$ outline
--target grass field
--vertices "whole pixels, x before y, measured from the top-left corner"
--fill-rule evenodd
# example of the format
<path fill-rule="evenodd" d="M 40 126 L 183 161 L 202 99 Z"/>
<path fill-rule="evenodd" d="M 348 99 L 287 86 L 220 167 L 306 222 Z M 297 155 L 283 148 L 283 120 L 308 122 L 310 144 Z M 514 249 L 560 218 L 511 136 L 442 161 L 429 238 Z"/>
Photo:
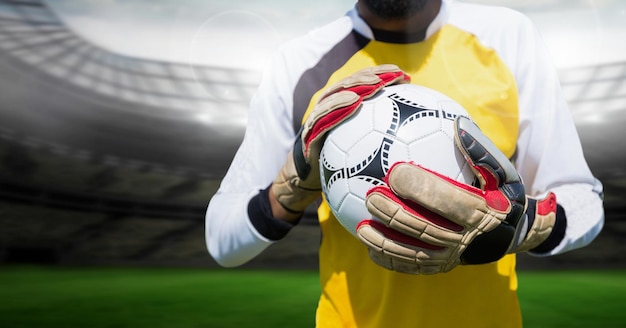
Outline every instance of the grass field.
<path fill-rule="evenodd" d="M 17 327 L 152 327 L 312 327 L 319 289 L 317 273 L 309 271 L 250 271 L 238 270 L 84 268 L 5 266 L 0 268 L 0 328 Z M 626 327 L 626 271 L 565 271 L 561 272 L 520 272 L 520 294 L 526 327 Z"/>

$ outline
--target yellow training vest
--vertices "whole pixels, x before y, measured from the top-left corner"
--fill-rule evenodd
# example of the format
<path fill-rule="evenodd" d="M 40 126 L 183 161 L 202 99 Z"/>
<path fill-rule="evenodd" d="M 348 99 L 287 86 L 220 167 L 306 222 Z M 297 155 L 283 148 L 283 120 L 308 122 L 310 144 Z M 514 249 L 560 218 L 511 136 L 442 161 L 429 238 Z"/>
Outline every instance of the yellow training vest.
<path fill-rule="evenodd" d="M 509 255 L 495 263 L 471 266 L 460 266 L 448 273 L 433 275 L 410 275 L 390 271 L 376 265 L 369 259 L 366 247 L 340 225 L 324 201 L 318 211 L 322 234 L 319 258 L 322 291 L 316 315 L 317 327 L 436 327 L 493 328 L 521 327 L 521 315 L 516 293 L 515 255 Z M 387 63 L 396 64 L 411 76 L 413 83 L 432 88 L 446 94 L 464 107 L 486 135 L 509 157 L 514 154 L 518 132 L 518 103 L 517 86 L 510 71 L 494 51 L 484 46 L 472 35 L 450 25 L 445 25 L 435 34 L 421 43 L 399 44 L 371 41 L 331 75 L 326 87 L 362 68 Z M 319 98 L 320 90 L 310 100 L 307 115 Z"/>

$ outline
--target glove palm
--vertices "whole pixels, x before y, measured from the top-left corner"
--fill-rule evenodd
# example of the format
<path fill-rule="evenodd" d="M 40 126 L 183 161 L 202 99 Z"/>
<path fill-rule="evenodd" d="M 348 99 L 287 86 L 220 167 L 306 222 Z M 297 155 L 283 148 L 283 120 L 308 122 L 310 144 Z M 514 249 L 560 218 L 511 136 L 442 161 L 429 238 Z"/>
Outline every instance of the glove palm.
<path fill-rule="evenodd" d="M 553 193 L 540 203 L 541 212 L 526 213 L 528 201 L 535 205 L 537 201 L 528 199 L 522 182 L 513 165 L 479 129 L 475 124 L 465 117 L 458 117 L 455 122 L 455 142 L 479 180 L 480 188 L 464 184 L 412 163 L 397 163 L 390 169 L 386 179 L 388 186 L 373 187 L 368 193 L 366 204 L 370 212 L 381 221 L 367 220 L 361 222 L 357 228 L 357 237 L 369 247 L 370 258 L 381 266 L 401 272 L 430 274 L 449 271 L 460 264 L 478 264 L 496 261 L 507 253 L 523 251 L 534 248 L 547 239 L 554 225 L 556 214 L 556 199 Z M 532 225 L 527 224 L 530 216 Z"/>

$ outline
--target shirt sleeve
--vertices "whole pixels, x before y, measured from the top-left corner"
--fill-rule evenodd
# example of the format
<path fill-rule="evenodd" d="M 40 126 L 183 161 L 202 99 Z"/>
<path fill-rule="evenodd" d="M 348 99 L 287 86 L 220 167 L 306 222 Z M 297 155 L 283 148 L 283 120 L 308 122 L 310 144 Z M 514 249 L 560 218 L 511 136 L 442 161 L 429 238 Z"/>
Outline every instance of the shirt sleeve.
<path fill-rule="evenodd" d="M 553 255 L 586 246 L 596 237 L 602 228 L 604 220 L 602 193 L 602 184 L 593 175 L 585 159 L 575 124 L 561 90 L 557 72 L 539 34 L 529 20 L 523 20 L 517 52 L 517 60 L 513 72 L 518 83 L 520 111 L 520 127 L 516 157 L 516 165 L 526 187 L 527 194 L 532 197 L 541 198 L 550 191 L 556 194 L 558 203 L 563 207 L 567 221 L 565 235 L 560 244 L 549 252 L 535 255 Z"/>
<path fill-rule="evenodd" d="M 210 200 L 205 216 L 205 234 L 207 247 L 211 255 L 220 265 L 228 267 L 238 266 L 248 261 L 260 253 L 273 242 L 258 232 L 250 221 L 247 207 L 251 199 L 259 195 L 260 191 L 266 189 L 280 169 L 293 142 L 295 136 L 292 125 L 289 82 L 283 68 L 284 64 L 279 55 L 275 55 L 264 72 L 262 80 L 250 103 L 246 131 L 242 142 L 217 192 Z"/>

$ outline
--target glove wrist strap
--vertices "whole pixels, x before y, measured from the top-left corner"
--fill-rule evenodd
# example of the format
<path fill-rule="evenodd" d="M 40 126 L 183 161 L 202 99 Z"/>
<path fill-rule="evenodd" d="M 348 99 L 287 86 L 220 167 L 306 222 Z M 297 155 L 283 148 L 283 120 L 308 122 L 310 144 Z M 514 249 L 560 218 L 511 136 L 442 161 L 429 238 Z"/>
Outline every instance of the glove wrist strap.
<path fill-rule="evenodd" d="M 270 187 L 262 190 L 249 201 L 248 206 L 248 214 L 250 221 L 254 227 L 260 234 L 269 239 L 274 241 L 279 240 L 286 236 L 289 231 L 299 222 L 299 218 L 296 222 L 289 222 L 284 220 L 280 220 L 273 217 L 269 199 L 269 191 Z"/>

